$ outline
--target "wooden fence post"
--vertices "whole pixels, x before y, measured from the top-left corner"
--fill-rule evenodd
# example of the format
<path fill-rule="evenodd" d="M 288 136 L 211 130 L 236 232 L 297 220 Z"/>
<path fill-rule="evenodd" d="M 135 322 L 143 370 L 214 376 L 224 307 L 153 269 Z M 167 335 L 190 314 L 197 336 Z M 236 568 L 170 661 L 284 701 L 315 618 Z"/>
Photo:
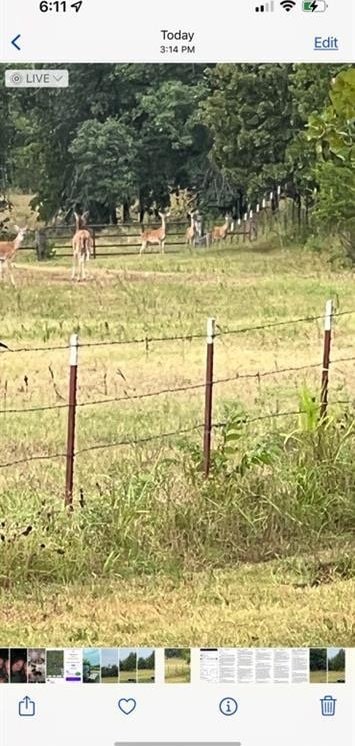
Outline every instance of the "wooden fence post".
<path fill-rule="evenodd" d="M 204 440 L 204 475 L 207 479 L 210 470 L 211 448 L 212 418 L 213 384 L 214 358 L 215 318 L 208 318 L 207 323 L 207 343 L 206 366 L 205 400 Z"/>
<path fill-rule="evenodd" d="M 94 226 L 92 229 L 93 248 L 93 258 L 96 259 L 96 234 Z"/>
<path fill-rule="evenodd" d="M 69 376 L 69 398 L 68 417 L 67 440 L 66 463 L 65 505 L 71 510 L 73 505 L 73 492 L 74 470 L 75 446 L 75 427 L 76 415 L 77 393 L 77 379 L 78 357 L 78 347 L 79 343 L 77 334 L 72 334 L 70 338 L 70 356 L 69 363 L 70 367 Z"/>
<path fill-rule="evenodd" d="M 333 314 L 333 300 L 328 300 L 325 307 L 324 326 L 323 357 L 323 361 L 321 385 L 320 419 L 323 420 L 327 414 L 328 400 L 329 373 L 330 363 L 331 337 Z"/>

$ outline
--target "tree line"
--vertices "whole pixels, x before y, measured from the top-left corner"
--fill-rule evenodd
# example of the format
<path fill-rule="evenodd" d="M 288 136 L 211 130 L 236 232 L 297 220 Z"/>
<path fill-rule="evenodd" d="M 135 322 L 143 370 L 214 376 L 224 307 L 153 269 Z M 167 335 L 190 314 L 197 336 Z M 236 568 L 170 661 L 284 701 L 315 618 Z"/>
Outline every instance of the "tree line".
<path fill-rule="evenodd" d="M 281 184 L 285 194 L 299 201 L 301 197 L 314 207 L 319 224 L 331 229 L 336 225 L 345 243 L 355 244 L 354 196 L 355 192 L 355 70 L 353 65 L 238 64 L 194 65 L 124 64 L 116 65 L 97 64 L 93 65 L 69 65 L 70 87 L 66 89 L 6 89 L 2 81 L 0 91 L 0 184 L 3 197 L 13 190 L 34 194 L 33 206 L 38 207 L 41 219 L 48 222 L 60 213 L 65 217 L 75 204 L 89 210 L 91 222 L 116 222 L 118 206 L 122 208 L 124 220 L 129 220 L 134 208 L 141 218 L 168 205 L 172 196 L 186 190 L 200 207 L 216 215 L 228 210 L 236 217 L 241 216 L 247 205 Z M 0 81 L 5 80 L 2 67 Z"/>

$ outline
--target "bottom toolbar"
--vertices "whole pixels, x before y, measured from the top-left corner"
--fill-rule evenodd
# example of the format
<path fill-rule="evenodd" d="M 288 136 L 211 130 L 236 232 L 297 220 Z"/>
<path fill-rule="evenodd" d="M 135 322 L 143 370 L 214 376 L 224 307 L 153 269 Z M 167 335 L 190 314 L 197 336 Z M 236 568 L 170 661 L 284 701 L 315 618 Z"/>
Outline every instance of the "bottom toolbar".
<path fill-rule="evenodd" d="M 16 746 L 23 742 L 40 746 L 55 746 L 85 744 L 85 746 L 127 746 L 132 743 L 142 744 L 228 743 L 241 746 L 293 746 L 313 746 L 317 743 L 328 746 L 338 743 L 344 746 L 352 746 L 352 704 L 354 692 L 349 685 L 301 685 L 295 688 L 286 685 L 261 687 L 257 685 L 238 686 L 200 685 L 182 686 L 178 685 L 147 687 L 142 684 L 134 687 L 115 685 L 99 687 L 78 684 L 71 687 L 59 687 L 47 686 L 30 688 L 20 684 L 0 689 L 1 724 L 0 741 L 8 746 Z"/>

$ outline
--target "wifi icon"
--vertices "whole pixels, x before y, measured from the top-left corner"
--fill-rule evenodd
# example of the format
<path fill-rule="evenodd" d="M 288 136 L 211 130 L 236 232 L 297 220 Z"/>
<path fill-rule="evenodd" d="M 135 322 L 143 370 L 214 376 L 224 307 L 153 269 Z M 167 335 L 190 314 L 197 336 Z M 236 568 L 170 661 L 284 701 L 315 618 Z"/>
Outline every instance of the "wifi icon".
<path fill-rule="evenodd" d="M 296 5 L 296 4 L 295 0 L 282 0 L 280 3 L 281 7 L 282 7 L 288 12 L 290 12 Z"/>

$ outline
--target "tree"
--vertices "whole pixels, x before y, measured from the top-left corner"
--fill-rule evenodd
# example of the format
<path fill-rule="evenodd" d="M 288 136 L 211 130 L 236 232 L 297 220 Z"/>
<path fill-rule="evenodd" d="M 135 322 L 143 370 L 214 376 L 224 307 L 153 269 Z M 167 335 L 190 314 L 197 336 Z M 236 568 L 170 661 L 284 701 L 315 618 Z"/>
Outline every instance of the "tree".
<path fill-rule="evenodd" d="M 285 151 L 294 134 L 291 120 L 292 108 L 290 85 L 291 65 L 270 65 L 222 64 L 209 72 L 210 94 L 207 99 L 201 106 L 201 116 L 208 125 L 213 137 L 211 158 L 239 199 L 247 198 L 257 199 L 264 190 L 272 188 L 286 178 L 285 165 Z"/>
<path fill-rule="evenodd" d="M 351 260 L 355 262 L 355 214 L 354 210 L 355 198 L 355 69 L 348 69 L 340 73 L 332 82 L 330 93 L 330 105 L 320 114 L 313 114 L 310 118 L 308 129 L 308 139 L 314 144 L 317 154 L 316 177 L 319 184 L 319 197 L 316 205 L 315 216 L 319 229 L 340 235 L 343 246 Z"/>
<path fill-rule="evenodd" d="M 292 74 L 290 78 L 290 91 L 292 95 L 292 114 L 291 121 L 295 134 L 286 151 L 286 161 L 288 169 L 288 175 L 295 194 L 303 194 L 311 202 L 314 189 L 318 186 L 316 172 L 316 155 L 314 144 L 308 139 L 306 127 L 311 116 L 324 110 L 329 104 L 329 96 L 331 81 L 341 70 L 348 67 L 343 65 L 322 65 L 307 64 L 303 65 L 294 65 Z"/>
<path fill-rule="evenodd" d="M 322 671 L 322 670 L 326 671 L 327 667 L 327 650 L 324 648 L 312 648 L 310 651 L 310 670 L 313 671 Z"/>
<path fill-rule="evenodd" d="M 11 90 L 9 118 L 14 125 L 14 134 L 7 153 L 12 165 L 11 186 L 35 193 L 33 205 L 39 205 L 40 215 L 46 221 L 57 215 L 60 210 L 67 211 L 78 197 L 76 191 L 90 198 L 91 212 L 105 221 L 109 219 L 115 199 L 123 200 L 138 199 L 142 210 L 153 208 L 154 202 L 158 208 L 167 205 L 170 190 L 197 183 L 204 169 L 208 148 L 208 136 L 206 128 L 195 118 L 199 102 L 204 93 L 204 67 L 189 65 L 69 65 L 70 87 L 64 90 Z M 98 157 L 94 156 L 95 166 L 99 171 L 99 200 L 95 200 L 93 171 L 85 154 L 85 147 L 92 146 L 96 135 L 100 144 Z M 106 181 L 101 164 L 109 167 L 109 176 Z M 113 174 L 113 166 L 117 166 L 117 158 L 122 159 L 122 166 Z M 112 158 L 111 162 L 105 155 L 107 145 Z M 87 189 L 86 171 L 89 165 L 88 177 L 91 187 Z M 113 137 L 113 144 L 109 143 L 109 132 Z"/>
<path fill-rule="evenodd" d="M 136 653 L 132 652 L 124 659 L 120 660 L 120 662 L 119 667 L 121 671 L 131 671 L 136 670 L 137 664 L 137 658 Z"/>
<path fill-rule="evenodd" d="M 345 651 L 344 649 L 340 649 L 338 653 L 333 657 L 328 659 L 328 669 L 331 671 L 341 671 L 345 670 Z"/>
<path fill-rule="evenodd" d="M 71 182 L 71 194 L 89 210 L 91 220 L 97 220 L 104 219 L 105 214 L 115 215 L 116 206 L 125 202 L 130 202 L 136 192 L 135 163 L 137 156 L 134 137 L 132 131 L 128 126 L 113 118 L 109 118 L 103 123 L 96 120 L 89 120 L 80 126 L 76 137 L 70 146 L 69 151 L 73 159 L 74 164 Z"/>

